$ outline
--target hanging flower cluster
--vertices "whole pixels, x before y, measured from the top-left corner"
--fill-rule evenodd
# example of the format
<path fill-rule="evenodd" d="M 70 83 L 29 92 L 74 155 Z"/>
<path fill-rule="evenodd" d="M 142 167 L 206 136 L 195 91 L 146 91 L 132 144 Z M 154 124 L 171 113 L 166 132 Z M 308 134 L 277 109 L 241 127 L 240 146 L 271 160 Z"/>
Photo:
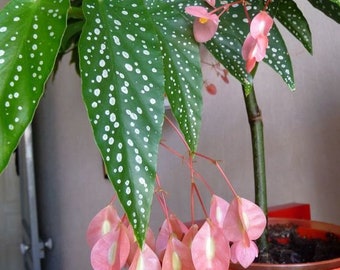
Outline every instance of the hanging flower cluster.
<path fill-rule="evenodd" d="M 120 218 L 112 202 L 104 208 L 93 218 L 88 227 L 87 236 L 88 243 L 91 248 L 91 263 L 94 270 L 118 270 L 128 266 L 130 270 L 178 270 L 182 269 L 189 270 L 198 270 L 205 269 L 224 270 L 229 268 L 230 261 L 234 263 L 238 263 L 247 268 L 258 255 L 258 249 L 254 241 L 261 236 L 266 225 L 266 219 L 262 210 L 255 204 L 239 196 L 217 161 L 198 152 L 194 153 L 197 158 L 202 158 L 214 164 L 231 191 L 234 198 L 230 204 L 225 200 L 215 194 L 207 182 L 194 168 L 193 155 L 185 156 L 161 141 L 161 146 L 180 159 L 188 168 L 191 174 L 191 223 L 185 223 L 178 218 L 168 208 L 166 197 L 158 176 L 156 178 L 156 184 L 155 195 L 164 213 L 165 220 L 161 226 L 157 236 L 148 228 L 145 241 L 143 247 L 139 247 L 133 233 L 132 227 L 125 215 Z M 207 211 L 199 190 L 195 182 L 199 178 L 211 193 L 210 211 Z M 194 198 L 196 194 L 206 220 L 195 221 L 194 212 Z M 166 116 L 166 119 L 179 137 L 189 152 L 189 149 L 176 126 Z"/>
<path fill-rule="evenodd" d="M 250 32 L 244 42 L 242 49 L 242 56 L 246 63 L 246 70 L 249 74 L 254 69 L 256 62 L 262 61 L 266 54 L 266 50 L 268 46 L 268 34 L 273 24 L 273 20 L 267 12 L 261 11 L 250 21 Z M 205 7 L 199 6 L 190 6 L 186 7 L 185 11 L 196 18 L 193 25 L 193 29 L 195 40 L 200 43 L 209 41 L 215 34 L 218 28 L 220 16 L 227 11 L 228 11 L 231 6 L 235 4 L 244 4 L 245 1 L 236 1 L 231 3 L 227 3 L 219 7 L 215 7 L 215 0 L 205 0 L 213 9 L 210 13 Z"/>
<path fill-rule="evenodd" d="M 124 216 L 120 218 L 112 203 L 101 210 L 90 222 L 87 233 L 88 244 L 92 247 L 91 256 L 92 267 L 96 270 L 115 270 L 121 269 L 125 266 L 129 266 L 129 270 L 138 269 L 157 270 L 184 269 L 188 270 L 203 269 L 225 270 L 229 268 L 230 261 L 241 264 L 245 268 L 250 265 L 258 254 L 257 246 L 253 241 L 261 235 L 264 229 L 266 222 L 265 216 L 259 207 L 245 199 L 237 197 L 230 203 L 213 194 L 211 201 L 209 217 L 201 224 L 186 225 L 174 215 L 170 214 L 163 223 L 156 239 L 152 230 L 148 230 L 145 243 L 142 249 L 139 248 L 133 234 L 132 227 Z"/>

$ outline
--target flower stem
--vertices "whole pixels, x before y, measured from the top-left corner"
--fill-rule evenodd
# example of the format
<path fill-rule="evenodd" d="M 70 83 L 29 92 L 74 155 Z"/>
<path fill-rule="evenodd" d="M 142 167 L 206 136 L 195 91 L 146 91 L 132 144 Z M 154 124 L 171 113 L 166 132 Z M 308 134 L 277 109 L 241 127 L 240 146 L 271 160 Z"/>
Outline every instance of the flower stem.
<path fill-rule="evenodd" d="M 262 209 L 266 216 L 268 212 L 267 201 L 266 177 L 265 166 L 265 156 L 264 145 L 263 126 L 262 115 L 256 100 L 256 97 L 253 85 L 249 89 L 242 85 L 245 103 L 247 111 L 248 119 L 250 127 L 252 141 L 253 157 L 254 174 L 255 194 L 255 203 Z M 259 249 L 261 251 L 267 251 L 267 231 L 265 230 L 262 236 L 258 241 Z"/>

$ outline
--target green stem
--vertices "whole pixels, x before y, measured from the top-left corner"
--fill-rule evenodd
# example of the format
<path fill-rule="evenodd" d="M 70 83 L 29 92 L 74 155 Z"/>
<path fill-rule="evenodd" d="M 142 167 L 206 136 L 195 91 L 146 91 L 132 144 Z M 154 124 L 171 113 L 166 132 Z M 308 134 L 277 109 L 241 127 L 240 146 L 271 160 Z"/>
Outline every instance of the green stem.
<path fill-rule="evenodd" d="M 68 12 L 68 18 L 79 19 L 84 19 L 84 17 L 83 12 L 81 7 L 77 7 L 71 6 Z"/>
<path fill-rule="evenodd" d="M 252 84 L 251 87 L 247 86 L 242 86 L 247 113 L 251 132 L 253 155 L 254 176 L 255 192 L 255 203 L 260 206 L 266 215 L 267 216 L 268 209 L 267 204 L 266 174 L 265 169 L 265 154 L 264 147 L 263 124 L 261 111 L 258 106 L 254 89 Z M 267 232 L 266 230 L 258 241 L 260 251 L 267 250 Z"/>

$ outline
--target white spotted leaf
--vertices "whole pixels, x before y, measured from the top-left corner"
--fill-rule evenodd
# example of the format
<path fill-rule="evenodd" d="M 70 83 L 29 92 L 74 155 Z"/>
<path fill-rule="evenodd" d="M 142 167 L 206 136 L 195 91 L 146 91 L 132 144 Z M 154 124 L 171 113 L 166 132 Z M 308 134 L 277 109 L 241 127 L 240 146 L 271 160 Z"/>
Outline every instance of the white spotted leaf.
<path fill-rule="evenodd" d="M 263 61 L 271 67 L 280 75 L 283 80 L 292 91 L 295 90 L 295 83 L 293 69 L 290 56 L 286 47 L 285 42 L 278 29 L 275 23 L 270 31 L 269 38 L 269 44 L 267 50 L 267 54 Z"/>
<path fill-rule="evenodd" d="M 0 11 L 0 71 L 1 75 L 0 86 L 0 109 L 2 116 L 0 116 L 0 173 L 6 166 L 11 154 L 15 149 L 25 129 L 32 119 L 37 106 L 44 91 L 45 84 L 49 76 L 53 69 L 55 60 L 59 49 L 62 37 L 66 27 L 66 19 L 69 6 L 69 1 L 65 0 L 52 0 L 28 1 L 12 0 Z"/>
<path fill-rule="evenodd" d="M 213 39 L 205 44 L 213 56 L 223 64 L 228 70 L 241 84 L 246 85 L 252 84 L 253 80 L 252 76 L 246 72 L 245 65 L 245 61 L 243 60 L 241 52 L 244 40 L 249 32 L 249 25 L 247 20 L 245 20 L 245 13 L 242 5 L 240 5 L 231 7 L 231 12 L 223 14 L 220 18 L 219 28 Z M 263 6 L 263 1 L 248 1 L 252 3 L 248 7 L 249 16 L 253 17 Z"/>
<path fill-rule="evenodd" d="M 275 18 L 279 20 L 281 24 L 285 26 L 303 45 L 307 50 L 308 52 L 312 53 L 312 38 L 308 23 L 306 19 L 301 11 L 293 0 L 281 0 L 279 4 L 275 14 Z"/>
<path fill-rule="evenodd" d="M 314 7 L 318 9 L 326 15 L 338 23 L 340 23 L 340 0 L 308 0 Z"/>
<path fill-rule="evenodd" d="M 193 37 L 192 30 L 192 22 L 186 19 L 184 9 L 184 3 L 189 5 L 188 1 L 179 0 L 171 1 L 157 0 L 159 1 L 147 1 L 149 9 L 154 19 L 162 49 L 163 58 L 165 70 L 164 69 L 165 81 L 165 89 L 172 111 L 187 142 L 191 150 L 195 151 L 197 147 L 201 125 L 202 103 L 202 86 L 203 84 L 201 70 L 199 48 Z"/>
<path fill-rule="evenodd" d="M 136 238 L 141 247 L 144 240 L 148 224 L 153 194 L 158 151 L 164 115 L 164 84 L 163 65 L 159 40 L 148 12 L 142 0 L 85 0 L 83 4 L 83 11 L 86 20 L 79 43 L 80 66 L 82 81 L 83 98 L 87 108 L 95 139 L 104 160 L 108 175 L 115 189 L 121 203 L 133 227 Z"/>
<path fill-rule="evenodd" d="M 245 66 L 245 62 L 242 57 L 241 52 L 244 38 L 242 34 L 241 38 L 239 35 L 234 35 L 234 31 L 230 31 L 229 25 L 226 20 L 221 21 L 219 29 L 214 38 L 206 44 L 206 46 L 214 57 L 226 68 L 227 68 L 231 75 L 233 75 L 240 83 L 244 85 L 248 85 L 252 83 L 253 79 L 251 75 L 246 72 Z"/>
<path fill-rule="evenodd" d="M 251 75 L 246 73 L 245 68 L 245 62 L 242 58 L 241 52 L 242 46 L 246 37 L 250 30 L 248 20 L 245 19 L 245 15 L 243 7 L 241 5 L 236 7 L 232 7 L 232 14 L 224 14 L 220 19 L 220 26 L 217 33 L 212 41 L 208 42 L 207 46 L 210 51 L 230 72 L 237 79 L 245 86 L 252 83 L 252 79 Z M 294 76 L 290 57 L 283 39 L 278 29 L 274 24 L 269 35 L 269 47 L 267 50 L 267 55 L 263 61 L 273 68 L 281 77 L 291 90 L 295 89 Z M 259 11 L 263 10 L 263 1 L 249 1 L 251 4 L 247 8 L 250 18 L 253 18 Z"/>

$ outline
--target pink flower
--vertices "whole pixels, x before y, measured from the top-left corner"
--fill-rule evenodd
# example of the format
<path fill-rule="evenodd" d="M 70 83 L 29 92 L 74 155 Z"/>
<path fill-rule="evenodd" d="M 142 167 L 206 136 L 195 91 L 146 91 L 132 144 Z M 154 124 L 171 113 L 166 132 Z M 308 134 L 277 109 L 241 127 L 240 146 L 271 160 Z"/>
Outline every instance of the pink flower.
<path fill-rule="evenodd" d="M 258 254 L 258 250 L 256 244 L 251 240 L 255 240 L 260 237 L 266 225 L 266 219 L 264 214 L 260 208 L 252 202 L 237 196 L 231 203 L 225 218 L 224 225 L 225 237 L 234 244 L 231 247 L 231 259 L 234 263 L 238 262 L 245 268 L 250 265 Z"/>
<path fill-rule="evenodd" d="M 210 205 L 210 211 L 209 216 L 212 222 L 220 228 L 223 229 L 223 227 L 226 215 L 229 207 L 229 203 L 220 197 L 214 194 L 212 197 Z"/>
<path fill-rule="evenodd" d="M 212 13 L 209 13 L 204 7 L 198 6 L 190 6 L 186 7 L 185 12 L 191 15 L 196 17 L 195 21 L 194 22 L 193 29 L 195 40 L 198 42 L 205 42 L 209 40 L 213 37 L 217 30 L 219 22 L 219 18 L 216 14 Z"/>
<path fill-rule="evenodd" d="M 262 11 L 256 15 L 253 19 L 250 25 L 250 32 L 246 38 L 242 48 L 242 54 L 243 58 L 246 62 L 246 70 L 248 73 L 252 71 L 255 66 L 256 62 L 262 61 L 266 54 L 266 50 L 268 46 L 268 38 L 267 36 L 273 24 L 273 20 L 266 12 Z"/>
<path fill-rule="evenodd" d="M 222 229 L 212 222 L 207 219 L 195 236 L 192 242 L 191 249 L 191 253 L 193 262 L 196 269 L 209 269 L 220 270 L 229 269 L 230 252 L 230 248 L 229 243 L 223 235 Z"/>

